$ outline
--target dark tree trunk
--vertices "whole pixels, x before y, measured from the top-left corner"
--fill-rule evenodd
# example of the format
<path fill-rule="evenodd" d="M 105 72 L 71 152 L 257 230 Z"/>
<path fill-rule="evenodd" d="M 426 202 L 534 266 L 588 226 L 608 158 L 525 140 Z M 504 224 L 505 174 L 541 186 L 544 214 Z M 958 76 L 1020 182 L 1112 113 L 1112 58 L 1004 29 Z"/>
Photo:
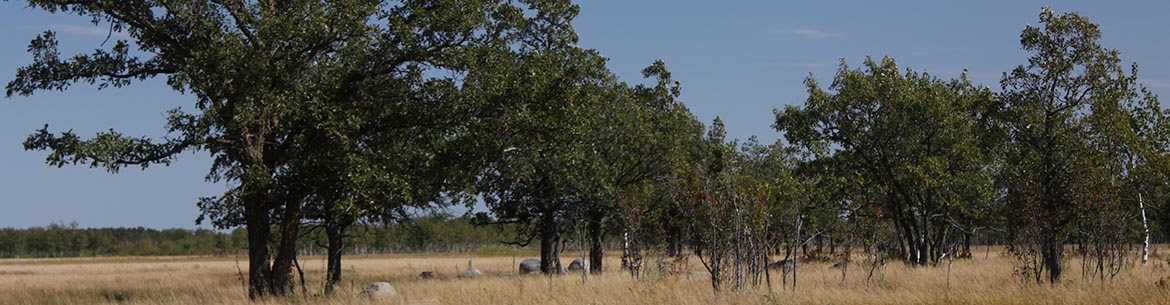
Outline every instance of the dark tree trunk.
<path fill-rule="evenodd" d="M 264 186 L 267 182 L 253 178 L 240 180 L 243 191 L 242 197 L 244 205 L 244 220 L 248 235 L 249 263 L 249 298 L 254 300 L 278 293 L 272 289 L 273 285 L 273 271 L 269 261 L 272 255 L 269 250 L 269 246 L 272 240 L 271 228 L 272 220 L 269 214 L 271 207 L 268 189 Z M 248 132 L 246 127 L 243 133 L 244 143 L 238 152 L 246 171 L 255 171 L 246 176 L 267 178 L 271 176 L 272 160 L 265 158 L 265 145 L 267 136 L 262 132 Z"/>
<path fill-rule="evenodd" d="M 899 204 L 894 201 L 894 196 L 889 196 L 887 204 L 887 209 L 892 210 L 894 218 L 894 228 L 897 234 L 897 257 L 901 258 L 903 262 L 914 263 L 914 229 L 911 229 L 906 213 Z M 908 217 L 914 217 L 912 215 Z"/>
<path fill-rule="evenodd" d="M 906 243 L 907 238 L 903 231 L 901 226 L 897 224 L 894 225 L 897 229 L 897 246 L 891 249 L 892 254 L 891 257 L 896 257 L 901 259 L 904 261 L 908 261 L 908 252 L 907 248 Z"/>
<path fill-rule="evenodd" d="M 920 233 L 917 239 L 920 255 L 915 263 L 921 266 L 929 264 L 933 260 L 932 258 L 934 254 L 931 245 L 932 239 L 929 225 L 928 216 L 929 212 L 923 211 L 921 217 L 917 218 L 918 223 L 915 224 Z"/>
<path fill-rule="evenodd" d="M 262 194 L 247 196 L 245 206 L 245 223 L 248 234 L 249 276 L 249 298 L 256 299 L 264 297 L 270 294 L 268 280 L 271 273 L 269 262 L 270 255 L 268 247 L 271 236 L 266 199 Z"/>
<path fill-rule="evenodd" d="M 541 271 L 546 274 L 552 274 L 560 271 L 555 265 L 559 262 L 555 262 L 557 255 L 556 256 L 558 237 L 557 226 L 554 213 L 547 209 L 542 212 L 539 224 L 541 245 Z"/>
<path fill-rule="evenodd" d="M 1062 242 L 1052 236 L 1057 235 L 1053 233 L 1045 237 L 1041 250 L 1044 264 L 1046 269 L 1048 269 L 1049 281 L 1051 284 L 1055 284 L 1059 282 L 1063 270 L 1061 264 L 1063 246 Z"/>
<path fill-rule="evenodd" d="M 689 222 L 683 220 L 689 217 L 677 207 L 673 207 L 668 210 L 666 220 L 668 223 L 666 235 L 668 255 L 672 257 L 678 257 L 685 254 L 685 249 L 690 238 L 686 228 Z"/>
<path fill-rule="evenodd" d="M 297 239 L 299 235 L 299 231 L 301 216 L 301 203 L 300 198 L 293 197 L 286 205 L 281 221 L 280 239 L 273 263 L 270 282 L 270 290 L 273 294 L 283 296 L 294 290 L 294 285 L 292 279 L 292 271 L 294 260 L 296 259 Z"/>
<path fill-rule="evenodd" d="M 333 294 L 336 284 L 340 283 L 342 279 L 342 268 L 341 264 L 344 247 L 344 233 L 347 228 L 352 222 L 348 219 L 339 219 L 334 216 L 332 221 L 326 221 L 326 232 L 328 241 L 327 258 L 327 265 L 326 280 L 324 290 L 327 295 Z"/>
<path fill-rule="evenodd" d="M 968 233 L 964 233 L 963 240 L 963 244 L 962 249 L 960 254 L 960 258 L 972 258 L 971 250 L 971 246 L 972 234 Z"/>
<path fill-rule="evenodd" d="M 912 218 L 903 222 L 902 226 L 905 233 L 906 247 L 905 260 L 913 265 L 925 265 L 929 260 L 930 254 L 925 235 L 923 231 Z"/>
<path fill-rule="evenodd" d="M 671 226 L 668 230 L 666 240 L 667 238 L 667 255 L 672 257 L 676 257 L 680 255 L 682 251 L 682 238 L 680 230 L 676 227 Z"/>
<path fill-rule="evenodd" d="M 824 245 L 824 238 L 825 234 L 821 234 L 816 237 L 815 245 L 816 245 L 814 253 L 814 255 L 818 257 L 822 256 Z"/>
<path fill-rule="evenodd" d="M 564 250 L 565 243 L 561 236 L 559 230 L 554 238 L 554 247 L 552 255 L 553 269 L 558 273 L 565 271 L 565 269 L 560 259 L 560 255 Z"/>
<path fill-rule="evenodd" d="M 590 250 L 589 252 L 590 272 L 596 274 L 602 273 L 603 269 L 603 235 L 602 226 L 605 214 L 603 210 L 597 209 L 592 212 L 588 221 L 587 229 L 589 237 Z"/>

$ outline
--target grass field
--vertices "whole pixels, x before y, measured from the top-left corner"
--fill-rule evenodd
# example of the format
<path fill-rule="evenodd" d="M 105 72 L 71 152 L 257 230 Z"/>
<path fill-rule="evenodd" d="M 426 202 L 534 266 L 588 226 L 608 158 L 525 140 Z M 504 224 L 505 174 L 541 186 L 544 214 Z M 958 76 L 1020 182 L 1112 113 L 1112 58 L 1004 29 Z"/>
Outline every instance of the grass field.
<path fill-rule="evenodd" d="M 589 277 L 584 284 L 579 274 L 550 277 L 513 275 L 514 261 L 512 256 L 425 255 L 349 256 L 344 262 L 346 280 L 335 297 L 319 297 L 325 262 L 321 257 L 302 257 L 310 296 L 256 302 L 264 304 L 372 304 L 358 295 L 365 283 L 387 281 L 399 291 L 400 298 L 376 303 L 397 304 L 1029 304 L 1170 304 L 1170 291 L 1157 285 L 1158 280 L 1170 275 L 1165 256 L 1155 255 L 1148 265 L 1129 268 L 1110 281 L 1082 278 L 1078 258 L 1070 259 L 1066 280 L 1058 286 L 1025 284 L 1012 276 L 1012 260 L 996 248 L 986 249 L 979 247 L 973 259 L 954 261 L 948 284 L 947 267 L 915 268 L 892 262 L 868 284 L 861 267 L 851 267 L 843 282 L 841 272 L 826 263 L 812 263 L 800 265 L 797 291 L 785 290 L 776 278 L 770 292 L 766 287 L 714 294 L 706 274 L 696 258 L 690 259 L 692 274 L 670 275 L 651 272 L 639 280 L 619 271 Z M 245 258 L 201 257 L 119 257 L 115 258 L 49 259 L 0 259 L 0 304 L 249 304 L 239 271 L 247 269 Z M 486 276 L 475 279 L 457 279 L 454 275 L 464 268 L 469 257 Z M 421 271 L 435 271 L 439 278 L 426 280 L 415 278 Z M 609 267 L 619 265 L 615 255 L 610 255 Z M 1170 253 L 1163 244 L 1157 253 Z"/>

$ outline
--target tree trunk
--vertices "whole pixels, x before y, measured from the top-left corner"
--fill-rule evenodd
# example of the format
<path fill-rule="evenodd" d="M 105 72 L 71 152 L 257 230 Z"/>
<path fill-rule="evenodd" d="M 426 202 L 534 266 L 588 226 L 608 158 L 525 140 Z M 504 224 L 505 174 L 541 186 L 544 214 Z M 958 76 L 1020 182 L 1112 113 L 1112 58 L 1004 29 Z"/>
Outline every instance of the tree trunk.
<path fill-rule="evenodd" d="M 347 228 L 352 222 L 347 219 L 326 220 L 326 232 L 328 241 L 326 281 L 324 289 L 325 295 L 332 295 L 335 289 L 335 285 L 342 281 L 342 268 L 341 264 L 344 247 L 344 233 Z"/>
<path fill-rule="evenodd" d="M 587 226 L 590 248 L 589 252 L 590 272 L 597 274 L 602 273 L 603 267 L 603 239 L 602 224 L 604 221 L 604 211 L 600 210 L 594 210 L 591 214 Z"/>
<path fill-rule="evenodd" d="M 631 253 L 630 250 L 630 245 L 628 228 L 623 230 L 622 235 L 622 247 L 621 268 L 626 269 L 630 269 L 630 261 L 629 261 Z"/>
<path fill-rule="evenodd" d="M 973 256 L 971 251 L 972 235 L 974 234 L 965 233 L 964 237 L 964 241 L 963 250 L 962 252 L 965 258 L 972 258 Z"/>
<path fill-rule="evenodd" d="M 251 132 L 245 127 L 242 133 L 245 142 L 239 153 L 246 172 L 250 172 L 246 176 L 251 178 L 241 179 L 240 183 L 243 193 L 245 225 L 248 232 L 249 264 L 249 298 L 254 300 L 277 293 L 272 290 L 272 267 L 269 261 L 271 255 L 269 245 L 272 239 L 271 230 L 271 217 L 269 213 L 271 209 L 267 179 L 271 177 L 271 168 L 264 156 L 266 134 L 262 132 Z"/>
<path fill-rule="evenodd" d="M 893 216 L 893 225 L 895 229 L 897 240 L 896 257 L 905 262 L 911 261 L 911 257 L 909 253 L 911 245 L 910 246 L 911 235 L 902 218 L 900 209 L 892 208 L 890 209 L 895 212 Z"/>
<path fill-rule="evenodd" d="M 824 244 L 824 234 L 816 236 L 814 255 L 818 257 L 818 258 L 822 256 Z"/>
<path fill-rule="evenodd" d="M 904 242 L 904 247 L 903 260 L 913 265 L 917 265 L 922 255 L 918 240 L 919 240 L 919 233 L 912 220 L 903 219 L 903 220 L 900 224 Z"/>
<path fill-rule="evenodd" d="M 1043 262 L 1046 268 L 1048 269 L 1049 281 L 1052 285 L 1058 283 L 1063 270 L 1061 264 L 1061 257 L 1063 253 L 1063 244 L 1056 238 L 1056 234 L 1047 234 L 1043 239 L 1042 252 Z"/>
<path fill-rule="evenodd" d="M 930 244 L 930 236 L 928 216 L 926 211 L 923 211 L 917 221 L 916 227 L 920 230 L 919 236 L 917 236 L 918 250 L 919 255 L 916 264 L 921 266 L 929 264 L 932 259 L 932 254 Z"/>
<path fill-rule="evenodd" d="M 262 194 L 254 194 L 245 198 L 245 223 L 248 234 L 247 238 L 249 261 L 249 286 L 248 291 L 250 299 L 262 298 L 270 294 L 268 280 L 271 273 L 269 262 L 270 255 L 268 246 L 271 235 L 269 224 L 269 215 L 267 209 L 266 197 Z"/>
<path fill-rule="evenodd" d="M 792 257 L 790 261 L 792 265 L 791 269 L 792 277 L 792 290 L 795 292 L 797 288 L 797 280 L 798 262 L 801 260 L 797 257 Z M 801 243 L 801 232 L 803 224 L 803 220 L 799 218 L 799 214 L 798 212 L 797 224 L 795 233 L 794 244 Z"/>
<path fill-rule="evenodd" d="M 668 227 L 668 232 L 666 232 L 667 252 L 667 256 L 676 257 L 680 255 L 682 251 L 682 239 L 680 230 L 672 224 L 672 225 Z"/>
<path fill-rule="evenodd" d="M 710 278 L 714 292 L 717 294 L 721 292 L 721 279 L 720 281 L 721 273 L 722 255 L 717 251 L 713 250 L 711 256 L 711 263 L 709 268 Z"/>
<path fill-rule="evenodd" d="M 286 205 L 281 221 L 280 239 L 270 275 L 270 290 L 273 294 L 282 296 L 286 295 L 294 289 L 292 278 L 292 273 L 293 263 L 296 258 L 297 242 L 299 235 L 299 231 L 301 216 L 301 199 L 297 197 L 293 197 Z"/>
<path fill-rule="evenodd" d="M 556 245 L 557 241 L 557 225 L 555 221 L 555 216 L 551 211 L 545 210 L 542 213 L 539 225 L 540 229 L 541 249 L 541 271 L 546 274 L 552 274 L 558 272 L 555 265 L 556 253 L 557 249 Z"/>
<path fill-rule="evenodd" d="M 1138 192 L 1139 205 L 1143 229 L 1143 236 L 1144 234 L 1142 253 L 1142 261 L 1143 265 L 1147 263 L 1149 255 L 1150 243 L 1151 241 L 1149 228 L 1142 193 Z"/>

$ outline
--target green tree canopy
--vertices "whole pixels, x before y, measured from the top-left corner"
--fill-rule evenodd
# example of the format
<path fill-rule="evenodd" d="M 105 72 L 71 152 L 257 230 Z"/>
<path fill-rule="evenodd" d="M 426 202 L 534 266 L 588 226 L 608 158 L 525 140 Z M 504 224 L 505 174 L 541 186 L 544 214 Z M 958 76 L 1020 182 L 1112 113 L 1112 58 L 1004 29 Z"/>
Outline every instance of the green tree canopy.
<path fill-rule="evenodd" d="M 101 88 L 127 86 L 137 81 L 161 76 L 173 90 L 196 97 L 194 109 L 170 111 L 167 120 L 168 137 L 160 139 L 127 136 L 113 130 L 85 139 L 71 132 L 51 133 L 47 127 L 28 137 L 25 148 L 51 151 L 46 161 L 52 165 L 83 164 L 115 172 L 124 167 L 169 163 L 181 152 L 193 150 L 210 152 L 214 159 L 208 179 L 227 182 L 233 187 L 221 197 L 201 199 L 200 208 L 218 226 L 248 226 L 251 297 L 285 293 L 291 287 L 288 275 L 295 256 L 297 232 L 304 202 L 314 194 L 308 183 L 318 171 L 304 164 L 327 154 L 312 147 L 318 143 L 353 144 L 360 140 L 325 141 L 413 129 L 426 130 L 430 125 L 413 125 L 418 121 L 396 122 L 395 117 L 435 118 L 438 114 L 413 111 L 444 111 L 451 107 L 430 108 L 427 102 L 442 100 L 458 80 L 428 80 L 427 71 L 464 71 L 481 64 L 471 56 L 486 48 L 505 49 L 517 38 L 556 34 L 559 24 L 542 26 L 566 1 L 530 1 L 426 0 L 385 3 L 373 1 L 138 1 L 92 0 L 80 1 L 30 0 L 28 5 L 51 12 L 79 15 L 128 34 L 130 39 L 115 41 L 110 48 L 65 58 L 59 54 L 55 33 L 46 32 L 29 43 L 34 62 L 20 69 L 7 87 L 7 95 L 29 95 L 42 90 L 65 90 L 75 83 L 93 84 Z M 268 251 L 273 223 L 279 231 L 274 256 Z M 374 111 L 375 122 L 368 121 L 358 110 Z M 401 186 L 402 180 L 382 176 L 381 181 Z M 376 167 L 353 168 L 366 172 Z M 365 161 L 345 160 L 351 165 Z"/>
<path fill-rule="evenodd" d="M 1101 34 L 1097 25 L 1077 13 L 1057 14 L 1046 8 L 1040 14 L 1041 27 L 1027 26 L 1021 35 L 1021 47 L 1033 54 L 1026 63 L 1005 74 L 1001 82 L 1003 90 L 999 97 L 1005 109 L 1002 122 L 1007 138 L 1002 181 L 1013 222 L 1018 245 L 1015 249 L 1023 264 L 1022 274 L 1039 282 L 1045 272 L 1049 282 L 1057 283 L 1062 275 L 1064 245 L 1070 237 L 1095 238 L 1121 242 L 1129 229 L 1126 215 L 1134 210 L 1122 203 L 1135 194 L 1120 194 L 1119 186 L 1137 160 L 1144 164 L 1157 158 L 1151 153 L 1149 139 L 1158 137 L 1152 130 L 1159 114 L 1156 98 L 1137 83 L 1136 64 L 1127 72 L 1122 66 L 1118 51 L 1104 48 L 1099 42 Z M 1092 222 L 1104 214 L 1106 222 Z"/>
<path fill-rule="evenodd" d="M 811 77 L 806 80 L 809 97 L 804 107 L 792 106 L 778 112 L 775 127 L 789 142 L 813 156 L 809 162 L 825 174 L 840 176 L 854 186 L 843 185 L 847 192 L 869 196 L 852 198 L 840 208 L 853 204 L 879 206 L 883 217 L 896 226 L 905 261 L 917 264 L 928 264 L 947 252 L 945 245 L 962 231 L 961 220 L 971 205 L 990 202 L 990 173 L 985 170 L 990 163 L 990 157 L 979 141 L 986 114 L 993 101 L 991 90 L 975 87 L 966 78 L 944 82 L 925 73 L 899 70 L 893 59 L 885 58 L 878 62 L 867 58 L 864 69 L 851 69 L 843 63 L 827 92 Z M 867 193 L 857 193 L 863 189 L 875 190 Z"/>

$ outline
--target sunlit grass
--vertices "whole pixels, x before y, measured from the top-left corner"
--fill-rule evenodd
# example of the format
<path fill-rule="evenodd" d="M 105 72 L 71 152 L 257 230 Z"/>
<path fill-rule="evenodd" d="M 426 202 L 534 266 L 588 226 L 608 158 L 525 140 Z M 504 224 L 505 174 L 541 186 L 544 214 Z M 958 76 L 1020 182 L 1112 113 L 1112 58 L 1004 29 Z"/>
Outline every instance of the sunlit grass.
<path fill-rule="evenodd" d="M 537 275 L 520 276 L 511 271 L 526 256 L 416 255 L 351 256 L 345 259 L 345 278 L 335 296 L 326 298 L 319 295 L 324 271 L 324 259 L 318 256 L 302 258 L 309 295 L 262 301 L 261 304 L 369 304 L 357 294 L 366 283 L 385 280 L 395 286 L 402 298 L 383 302 L 390 304 L 601 304 L 1166 304 L 1170 298 L 1170 291 L 1155 285 L 1159 279 L 1170 275 L 1165 256 L 1155 255 L 1148 265 L 1129 268 L 1110 281 L 1082 277 L 1078 257 L 1070 260 L 1066 280 L 1057 286 L 1025 284 L 1012 276 L 1012 260 L 996 247 L 989 250 L 979 247 L 973 259 L 955 261 L 948 280 L 947 266 L 915 268 L 893 262 L 867 282 L 867 271 L 856 265 L 850 267 L 842 280 L 841 270 L 832 268 L 826 263 L 801 264 L 797 290 L 785 289 L 776 275 L 770 291 L 767 287 L 714 294 L 698 260 L 691 260 L 693 274 L 671 275 L 650 272 L 640 280 L 620 271 L 584 279 L 578 274 L 549 277 Z M 249 304 L 239 271 L 247 271 L 246 258 L 200 257 L 113 258 L 0 260 L 0 304 Z M 486 275 L 477 279 L 458 279 L 454 276 L 464 269 L 469 258 Z M 437 279 L 417 279 L 421 271 L 433 271 L 439 275 Z M 610 269 L 619 265 L 615 252 L 607 262 Z M 565 253 L 563 259 L 567 262 L 580 253 Z M 1159 253 L 1170 253 L 1162 246 Z M 509 252 L 492 250 L 483 253 Z"/>

